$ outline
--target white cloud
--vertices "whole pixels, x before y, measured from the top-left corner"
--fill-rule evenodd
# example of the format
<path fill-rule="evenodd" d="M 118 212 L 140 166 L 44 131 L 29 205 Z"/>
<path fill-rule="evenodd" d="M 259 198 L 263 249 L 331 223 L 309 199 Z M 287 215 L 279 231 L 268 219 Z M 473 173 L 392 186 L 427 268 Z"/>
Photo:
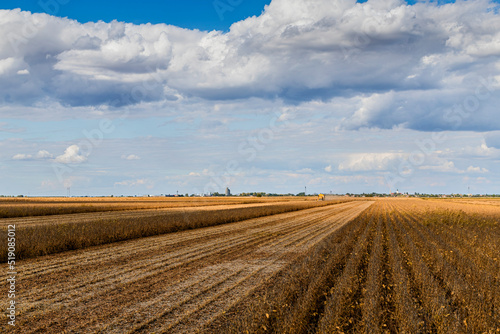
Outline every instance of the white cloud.
<path fill-rule="evenodd" d="M 332 172 L 332 166 L 330 165 L 326 167 L 325 166 L 324 170 L 329 173 Z"/>
<path fill-rule="evenodd" d="M 48 159 L 53 158 L 53 155 L 47 151 L 45 150 L 40 150 L 36 155 L 35 157 L 38 159 Z"/>
<path fill-rule="evenodd" d="M 385 113 L 388 108 L 392 108 L 394 103 L 395 93 L 393 91 L 383 94 L 374 94 L 370 96 L 366 97 L 361 97 L 359 103 L 359 107 L 354 113 L 354 114 L 345 119 L 343 123 L 344 127 L 348 129 L 356 129 L 362 127 L 373 126 L 374 121 L 380 118 L 380 115 Z"/>
<path fill-rule="evenodd" d="M 403 153 L 361 153 L 359 154 L 351 154 L 347 160 L 339 164 L 339 170 L 344 171 L 379 171 L 388 170 L 395 167 L 399 163 L 404 159 L 407 155 Z"/>
<path fill-rule="evenodd" d="M 488 173 L 489 171 L 485 168 L 479 167 L 469 166 L 466 171 L 470 173 Z"/>
<path fill-rule="evenodd" d="M 33 159 L 33 156 L 28 154 L 17 154 L 12 157 L 13 160 L 29 160 Z"/>
<path fill-rule="evenodd" d="M 76 145 L 71 145 L 65 150 L 64 154 L 56 157 L 55 160 L 56 162 L 68 164 L 69 163 L 77 164 L 80 163 L 87 161 L 87 157 L 81 154 L 80 152 L 80 148 Z"/>
<path fill-rule="evenodd" d="M 140 157 L 136 155 L 132 154 L 128 155 L 122 155 L 121 158 L 125 160 L 140 160 Z"/>
<path fill-rule="evenodd" d="M 0 76 L 4 76 L 9 74 L 12 73 L 17 73 L 23 61 L 17 58 L 11 57 L 3 59 L 0 59 Z"/>

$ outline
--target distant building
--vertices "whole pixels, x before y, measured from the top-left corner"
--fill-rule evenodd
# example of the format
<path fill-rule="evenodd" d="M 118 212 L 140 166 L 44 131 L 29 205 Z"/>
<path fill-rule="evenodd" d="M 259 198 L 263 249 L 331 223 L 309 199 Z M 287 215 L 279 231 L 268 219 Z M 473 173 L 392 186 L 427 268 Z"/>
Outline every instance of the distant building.
<path fill-rule="evenodd" d="M 230 196 L 231 194 L 230 189 L 227 187 L 226 186 L 225 192 L 225 196 Z"/>

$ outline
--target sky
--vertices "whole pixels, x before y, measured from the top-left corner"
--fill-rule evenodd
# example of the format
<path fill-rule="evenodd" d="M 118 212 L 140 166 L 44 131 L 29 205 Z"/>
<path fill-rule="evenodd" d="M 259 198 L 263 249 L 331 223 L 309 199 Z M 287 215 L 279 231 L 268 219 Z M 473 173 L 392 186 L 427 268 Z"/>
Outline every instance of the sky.
<path fill-rule="evenodd" d="M 413 193 L 500 193 L 499 163 L 500 159 L 500 21 L 497 1 L 479 0 L 436 1 L 368 0 L 291 0 L 249 1 L 245 0 L 106 2 L 70 0 L 6 1 L 0 7 L 0 195 L 65 196 L 69 188 L 72 196 L 171 194 L 223 192 L 227 186 L 234 193 L 248 192 L 291 193 L 362 193 L 399 191 Z"/>

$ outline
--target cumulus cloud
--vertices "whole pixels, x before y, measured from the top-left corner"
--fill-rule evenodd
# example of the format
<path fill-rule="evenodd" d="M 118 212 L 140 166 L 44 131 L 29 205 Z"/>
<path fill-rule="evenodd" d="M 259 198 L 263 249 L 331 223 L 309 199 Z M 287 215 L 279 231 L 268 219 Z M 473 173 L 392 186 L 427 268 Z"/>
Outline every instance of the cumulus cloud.
<path fill-rule="evenodd" d="M 173 101 L 181 104 L 193 99 L 234 100 L 245 98 L 279 99 L 294 104 L 317 100 L 326 101 L 351 97 L 356 108 L 343 119 L 342 126 L 348 129 L 367 127 L 390 128 L 400 126 L 426 131 L 438 129 L 486 131 L 500 129 L 500 120 L 494 117 L 500 98 L 495 92 L 499 88 L 500 70 L 497 59 L 500 54 L 500 20 L 494 3 L 485 0 L 454 3 L 439 6 L 432 2 L 420 2 L 411 6 L 402 1 L 369 0 L 363 4 L 352 0 L 273 0 L 262 14 L 233 24 L 229 32 L 188 30 L 164 24 L 140 25 L 119 22 L 82 24 L 68 19 L 13 10 L 0 10 L 0 35 L 8 37 L 0 40 L 0 101 L 13 105 L 35 105 L 40 103 L 55 102 L 65 106 L 120 106 L 153 101 Z M 36 33 L 28 38 L 21 36 L 25 26 L 33 27 Z"/>
<path fill-rule="evenodd" d="M 121 158 L 125 160 L 140 160 L 140 157 L 136 155 L 132 154 L 128 155 L 122 155 Z"/>
<path fill-rule="evenodd" d="M 35 157 L 38 159 L 48 159 L 53 158 L 53 155 L 47 151 L 45 150 L 40 150 L 36 155 Z"/>
<path fill-rule="evenodd" d="M 326 167 L 325 166 L 324 170 L 329 173 L 332 172 L 332 166 L 330 165 Z"/>
<path fill-rule="evenodd" d="M 13 160 L 29 160 L 33 159 L 33 156 L 29 154 L 17 154 L 12 157 Z"/>
<path fill-rule="evenodd" d="M 408 156 L 403 153 L 390 153 L 368 153 L 354 154 L 350 155 L 347 160 L 339 164 L 338 168 L 342 171 L 383 171 L 387 170 L 392 169 L 406 157 Z"/>
<path fill-rule="evenodd" d="M 61 155 L 56 157 L 55 160 L 57 162 L 67 164 L 75 164 L 82 163 L 86 161 L 87 161 L 87 157 L 81 154 L 80 152 L 80 148 L 76 145 L 71 145 L 65 150 L 64 154 Z"/>

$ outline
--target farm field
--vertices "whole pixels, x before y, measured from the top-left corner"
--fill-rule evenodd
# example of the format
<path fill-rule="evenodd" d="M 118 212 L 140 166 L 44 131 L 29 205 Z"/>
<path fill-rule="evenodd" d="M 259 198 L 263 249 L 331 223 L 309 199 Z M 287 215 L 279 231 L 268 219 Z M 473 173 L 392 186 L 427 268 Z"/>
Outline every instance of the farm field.
<path fill-rule="evenodd" d="M 296 201 L 296 197 L 275 197 L 271 198 L 245 197 L 191 197 L 123 197 L 119 198 L 107 197 L 87 198 L 83 197 L 63 198 L 12 198 L 4 197 L 0 199 L 0 218 L 30 217 L 35 216 L 44 216 L 68 214 L 117 211 L 168 209 L 172 208 L 197 207 L 239 204 L 264 203 Z M 315 200 L 311 197 L 305 197 L 306 200 Z"/>
<path fill-rule="evenodd" d="M 18 312 L 15 329 L 9 328 L 4 314 L 0 330 L 18 333 L 62 332 L 83 333 L 417 333 L 496 333 L 500 331 L 500 200 L 446 199 L 367 198 L 360 200 L 339 199 L 322 202 L 252 203 L 214 206 L 212 212 L 202 208 L 170 209 L 190 215 L 190 219 L 201 219 L 211 212 L 221 214 L 213 219 L 223 222 L 209 227 L 195 226 L 186 230 L 116 242 L 22 260 L 17 263 Z M 95 214 L 130 215 L 117 220 L 130 223 L 141 219 L 139 214 L 156 212 L 150 223 L 157 219 L 163 210 L 141 210 L 137 211 L 75 214 L 82 222 L 63 224 L 67 227 L 92 223 Z M 17 224 L 35 227 L 50 225 L 49 217 L 23 217 L 0 220 L 20 220 Z M 219 220 L 229 214 L 239 213 L 241 220 L 234 222 Z M 255 210 L 264 210 L 261 217 L 243 219 L 244 214 L 253 214 Z M 280 212 L 283 208 L 296 211 Z"/>
<path fill-rule="evenodd" d="M 246 220 L 234 223 L 131 240 L 20 261 L 17 266 L 19 278 L 18 287 L 19 314 L 14 332 L 23 333 L 46 332 L 98 332 L 115 333 L 142 332 L 146 333 L 177 332 L 191 333 L 210 322 L 286 266 L 290 262 L 313 247 L 325 237 L 349 222 L 372 203 L 367 201 L 352 201 Z M 1 328 L 5 329 L 5 318 Z"/>
<path fill-rule="evenodd" d="M 196 228 L 211 226 L 281 213 L 351 201 L 347 198 L 339 198 L 326 201 L 318 201 L 313 198 L 292 199 L 286 198 L 280 201 L 273 198 L 256 199 L 234 198 L 220 198 L 216 199 L 193 199 L 173 201 L 169 200 L 157 201 L 164 207 L 153 209 L 147 208 L 132 210 L 108 211 L 64 214 L 54 215 L 37 215 L 38 209 L 34 211 L 35 215 L 0 219 L 0 240 L 7 240 L 7 226 L 12 225 L 16 226 L 17 241 L 16 246 L 16 253 L 17 259 L 23 259 L 120 241 Z M 0 261 L 6 262 L 7 257 L 7 243 L 0 243 Z M 127 206 L 137 206 L 136 202 L 125 199 L 125 203 L 111 203 Z M 101 204 L 91 203 L 94 209 L 100 208 Z M 48 201 L 47 206 L 50 208 L 57 204 Z M 103 209 L 109 208 L 109 203 L 105 203 Z"/>

